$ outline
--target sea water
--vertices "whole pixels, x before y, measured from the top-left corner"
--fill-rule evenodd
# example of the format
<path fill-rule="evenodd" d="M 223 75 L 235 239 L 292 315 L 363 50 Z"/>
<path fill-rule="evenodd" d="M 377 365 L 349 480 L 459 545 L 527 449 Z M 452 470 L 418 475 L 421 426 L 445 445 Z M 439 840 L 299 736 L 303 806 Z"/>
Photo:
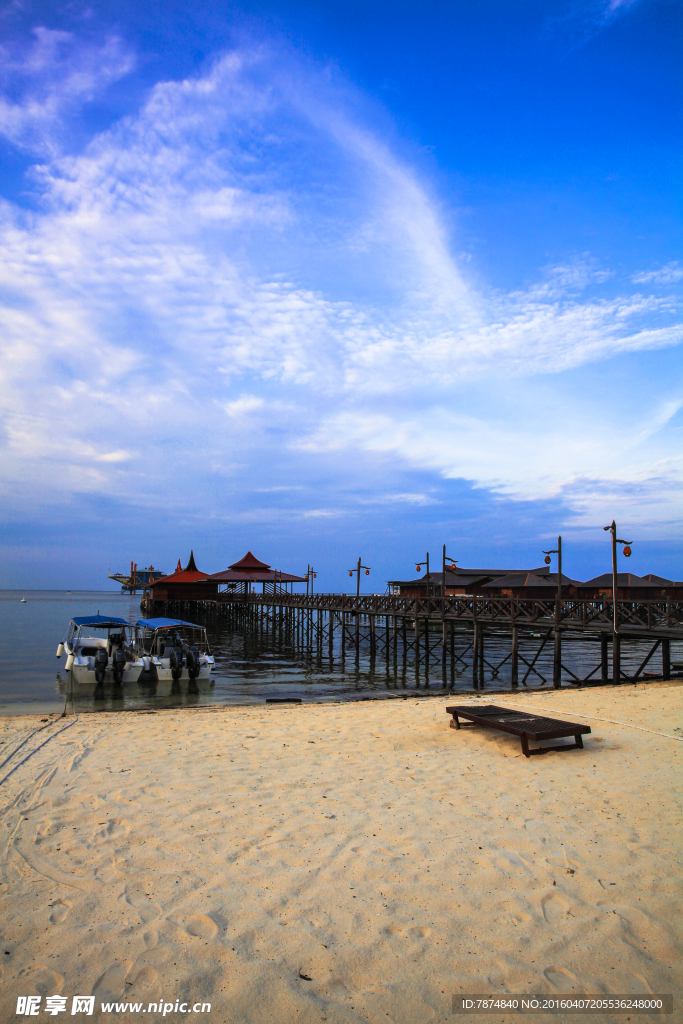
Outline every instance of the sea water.
<path fill-rule="evenodd" d="M 369 698 L 477 693 L 472 684 L 471 629 L 457 632 L 455 673 L 448 666 L 444 686 L 437 630 L 430 636 L 436 650 L 429 666 L 417 666 L 410 650 L 404 664 L 400 643 L 396 665 L 391 650 L 388 662 L 380 643 L 376 657 L 372 660 L 368 643 L 362 642 L 358 659 L 349 643 L 343 660 L 337 629 L 331 658 L 327 638 L 320 647 L 296 647 L 281 635 L 240 628 L 222 617 L 203 620 L 217 665 L 209 684 L 200 683 L 195 693 L 189 693 L 186 681 L 181 684 L 180 693 L 160 692 L 146 680 L 117 689 L 108 684 L 96 698 L 91 687 L 81 692 L 75 683 L 73 697 L 78 712 L 217 704 L 262 704 L 269 697 L 299 697 L 304 701 L 355 700 Z M 56 659 L 57 644 L 65 638 L 71 617 L 97 613 L 115 616 L 134 622 L 141 617 L 140 596 L 109 591 L 0 591 L 0 713 L 55 712 L 72 700 L 70 673 L 65 672 L 65 657 Z M 484 692 L 510 692 L 510 632 L 486 633 Z M 552 637 L 523 685 L 524 675 L 540 644 L 540 634 L 520 633 L 519 691 L 552 687 Z M 572 674 L 582 680 L 600 663 L 600 648 L 596 637 L 563 642 L 563 685 L 573 685 Z M 622 644 L 622 669 L 630 674 L 639 666 L 652 644 L 624 640 Z M 683 644 L 671 644 L 671 661 L 683 662 Z M 661 671 L 661 659 L 656 652 L 646 669 L 655 674 Z M 599 668 L 591 680 L 600 681 Z"/>

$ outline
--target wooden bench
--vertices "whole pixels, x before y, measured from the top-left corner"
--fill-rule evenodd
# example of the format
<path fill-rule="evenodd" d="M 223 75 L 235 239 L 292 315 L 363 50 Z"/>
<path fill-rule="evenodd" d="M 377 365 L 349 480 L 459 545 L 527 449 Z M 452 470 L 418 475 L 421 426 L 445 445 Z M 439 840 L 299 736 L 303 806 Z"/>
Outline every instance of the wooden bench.
<path fill-rule="evenodd" d="M 445 711 L 452 715 L 451 728 L 461 729 L 460 719 L 467 719 L 467 725 L 481 725 L 507 732 L 520 737 L 523 752 L 526 757 L 551 751 L 569 750 L 583 747 L 582 735 L 591 733 L 591 727 L 527 713 L 522 711 L 493 705 L 484 705 L 464 706 L 448 706 Z M 539 741 L 561 738 L 571 736 L 575 738 L 575 743 L 532 749 L 528 745 L 529 740 Z"/>

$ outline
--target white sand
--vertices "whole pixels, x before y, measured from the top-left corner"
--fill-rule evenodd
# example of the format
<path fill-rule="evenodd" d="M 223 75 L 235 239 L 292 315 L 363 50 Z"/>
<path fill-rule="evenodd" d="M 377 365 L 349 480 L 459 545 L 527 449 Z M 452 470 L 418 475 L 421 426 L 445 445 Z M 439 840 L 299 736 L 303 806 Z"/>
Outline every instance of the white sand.
<path fill-rule="evenodd" d="M 420 1022 L 448 1019 L 452 992 L 673 993 L 683 1021 L 683 949 L 681 907 L 681 743 L 618 725 L 589 721 L 593 731 L 581 750 L 524 759 L 518 740 L 487 729 L 450 730 L 445 699 L 412 699 L 369 703 L 87 715 L 19 769 L 0 789 L 2 839 L 0 902 L 1 1020 L 13 1020 L 18 994 L 68 995 L 68 1013 L 52 1019 L 70 1019 L 72 994 L 95 994 L 98 1001 L 211 1001 L 213 1012 L 193 1019 L 236 1022 Z M 521 707 L 540 705 L 570 718 L 573 710 L 682 736 L 683 686 L 676 683 L 529 694 L 516 699 Z M 6 749 L 35 725 L 35 719 L 19 717 L 0 720 L 0 738 Z M 503 1013 L 485 1021 L 513 1020 Z"/>

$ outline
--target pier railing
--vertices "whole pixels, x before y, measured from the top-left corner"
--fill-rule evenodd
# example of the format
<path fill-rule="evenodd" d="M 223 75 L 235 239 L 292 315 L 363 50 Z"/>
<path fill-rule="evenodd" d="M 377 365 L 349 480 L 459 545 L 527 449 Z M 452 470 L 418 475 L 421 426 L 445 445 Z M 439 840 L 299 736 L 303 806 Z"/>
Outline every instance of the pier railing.
<path fill-rule="evenodd" d="M 612 631 L 614 622 L 614 605 L 611 598 L 590 599 L 578 598 L 547 599 L 508 597 L 457 596 L 403 597 L 392 595 L 350 595 L 323 593 L 311 595 L 301 594 L 265 594 L 254 593 L 246 595 L 218 594 L 217 605 L 260 605 L 362 616 L 392 616 L 401 618 L 471 623 L 480 622 L 505 628 L 548 625 L 565 630 L 592 631 Z M 646 599 L 640 600 L 617 600 L 617 627 L 621 632 L 642 634 L 675 633 L 683 637 L 683 601 Z"/>

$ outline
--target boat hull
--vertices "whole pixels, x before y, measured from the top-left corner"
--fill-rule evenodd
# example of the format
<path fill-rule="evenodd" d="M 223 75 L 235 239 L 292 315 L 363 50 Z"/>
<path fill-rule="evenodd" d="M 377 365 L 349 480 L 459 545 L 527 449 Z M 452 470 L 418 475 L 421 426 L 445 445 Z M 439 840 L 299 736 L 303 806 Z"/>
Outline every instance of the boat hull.
<path fill-rule="evenodd" d="M 79 664 L 76 658 L 70 670 L 74 682 L 78 685 L 95 686 L 97 681 L 94 668 L 86 664 Z M 144 666 L 140 661 L 126 664 L 123 674 L 122 685 L 130 684 L 138 682 Z M 116 684 L 111 666 L 107 666 L 104 676 L 104 684 Z"/>

